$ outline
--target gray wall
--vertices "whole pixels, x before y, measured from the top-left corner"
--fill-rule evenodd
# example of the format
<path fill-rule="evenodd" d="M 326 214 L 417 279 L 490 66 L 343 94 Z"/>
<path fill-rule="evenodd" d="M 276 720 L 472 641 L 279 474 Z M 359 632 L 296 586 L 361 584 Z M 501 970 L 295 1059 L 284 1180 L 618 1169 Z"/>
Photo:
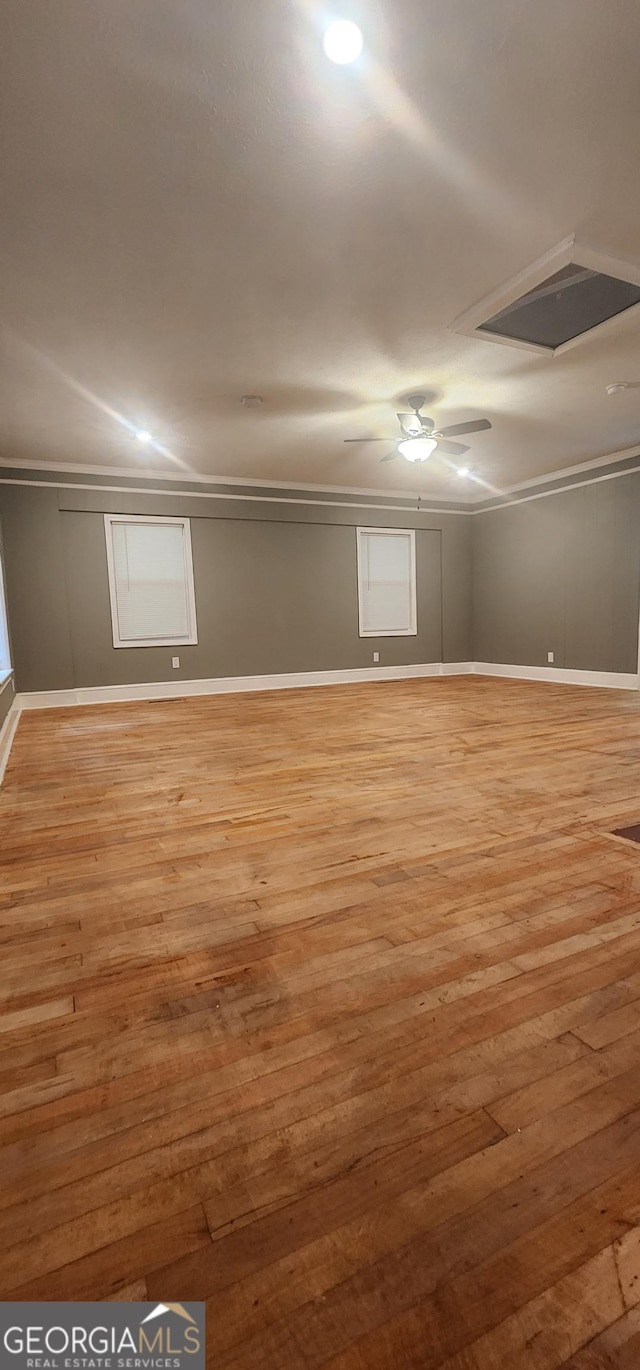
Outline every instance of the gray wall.
<path fill-rule="evenodd" d="M 377 649 L 383 665 L 477 660 L 495 664 L 546 665 L 550 649 L 559 668 L 636 673 L 640 598 L 640 476 L 637 472 L 474 515 L 365 508 L 199 497 L 176 489 L 175 495 L 70 488 L 0 483 L 0 502 L 9 613 L 17 688 L 23 691 L 369 666 Z M 114 649 L 112 644 L 103 520 L 103 512 L 184 514 L 191 517 L 199 645 L 179 648 L 180 670 L 171 670 L 171 649 Z M 417 528 L 419 635 L 415 638 L 358 638 L 355 528 L 358 524 Z"/>
<path fill-rule="evenodd" d="M 13 663 L 17 688 L 52 689 L 70 688 L 73 684 L 61 526 L 54 492 L 28 487 L 1 486 L 0 503 L 7 603 Z M 22 681 L 39 681 L 35 686 L 25 686 Z"/>
<path fill-rule="evenodd" d="M 22 691 L 370 666 L 377 649 L 381 666 L 471 659 L 471 519 L 455 514 L 429 515 L 410 510 L 347 509 L 198 499 L 176 492 L 175 498 L 0 485 L 0 505 L 5 551 L 7 590 L 17 688 Z M 103 511 L 190 515 L 199 641 L 196 647 L 114 649 L 112 644 Z M 360 525 L 417 527 L 418 637 L 362 639 L 358 636 L 355 526 Z M 180 670 L 170 668 L 173 651 L 180 655 Z"/>
<path fill-rule="evenodd" d="M 637 670 L 638 626 L 640 603 L 640 474 L 606 480 L 475 516 L 473 520 L 473 660 L 496 664 L 547 665 L 547 651 L 554 651 L 554 666 L 572 669 L 633 673 Z"/>

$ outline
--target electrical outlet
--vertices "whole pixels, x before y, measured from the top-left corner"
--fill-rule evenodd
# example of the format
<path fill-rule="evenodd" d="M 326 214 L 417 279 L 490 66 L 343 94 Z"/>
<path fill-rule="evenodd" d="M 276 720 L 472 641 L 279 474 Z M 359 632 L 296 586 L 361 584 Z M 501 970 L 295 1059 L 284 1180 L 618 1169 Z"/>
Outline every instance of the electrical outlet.
<path fill-rule="evenodd" d="M 172 667 L 175 669 L 179 668 L 180 664 L 180 659 L 177 655 L 172 658 Z"/>
<path fill-rule="evenodd" d="M 380 661 L 380 653 L 376 651 L 376 652 L 373 653 L 373 659 L 374 663 L 376 663 Z"/>
<path fill-rule="evenodd" d="M 549 651 L 547 655 L 547 658 L 549 663 L 553 663 L 554 661 L 554 653 L 553 651 Z"/>

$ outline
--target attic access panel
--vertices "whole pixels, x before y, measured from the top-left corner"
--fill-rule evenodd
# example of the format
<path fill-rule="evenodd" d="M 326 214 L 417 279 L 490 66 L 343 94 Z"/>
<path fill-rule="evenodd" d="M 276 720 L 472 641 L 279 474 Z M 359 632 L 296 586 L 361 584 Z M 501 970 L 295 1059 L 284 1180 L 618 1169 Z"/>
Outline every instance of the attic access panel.
<path fill-rule="evenodd" d="M 532 343 L 553 350 L 582 335 L 640 302 L 640 286 L 603 273 L 588 270 L 572 263 L 557 273 L 479 326 L 482 331 L 525 343 Z"/>
<path fill-rule="evenodd" d="M 456 331 L 494 342 L 500 342 L 553 356 L 605 325 L 612 326 L 621 315 L 640 304 L 640 265 L 617 261 L 594 249 L 579 245 L 571 237 L 456 321 L 452 326 Z"/>

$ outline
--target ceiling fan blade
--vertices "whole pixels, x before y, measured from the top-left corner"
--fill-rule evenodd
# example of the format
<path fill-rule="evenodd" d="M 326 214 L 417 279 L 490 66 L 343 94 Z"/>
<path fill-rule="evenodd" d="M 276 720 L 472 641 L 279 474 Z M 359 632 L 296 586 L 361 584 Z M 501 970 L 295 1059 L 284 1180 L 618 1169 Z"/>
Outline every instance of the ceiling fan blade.
<path fill-rule="evenodd" d="M 342 440 L 346 443 L 354 443 L 377 442 L 383 441 L 387 442 L 391 440 L 383 437 L 369 436 L 370 437 L 352 438 Z"/>
<path fill-rule="evenodd" d="M 437 439 L 438 444 L 436 451 L 442 452 L 451 455 L 458 456 L 463 454 L 470 450 L 468 445 L 458 443 L 445 439 Z"/>
<path fill-rule="evenodd" d="M 385 462 L 390 461 L 394 459 L 399 456 L 399 452 L 395 449 L 389 453 L 381 459 L 381 462 Z"/>
<path fill-rule="evenodd" d="M 454 436 L 459 434 L 476 432 L 491 429 L 492 425 L 488 419 L 481 419 L 458 424 L 450 425 L 439 430 L 444 437 Z"/>
<path fill-rule="evenodd" d="M 421 422 L 419 417 L 414 413 L 397 413 L 397 417 L 404 433 L 411 434 L 419 434 L 421 431 Z"/>

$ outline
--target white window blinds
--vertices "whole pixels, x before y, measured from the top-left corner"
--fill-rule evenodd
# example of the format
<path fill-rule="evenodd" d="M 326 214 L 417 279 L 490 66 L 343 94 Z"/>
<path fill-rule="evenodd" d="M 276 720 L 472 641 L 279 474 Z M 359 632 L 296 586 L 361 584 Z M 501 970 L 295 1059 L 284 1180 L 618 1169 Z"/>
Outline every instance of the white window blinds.
<path fill-rule="evenodd" d="M 359 636 L 396 636 L 417 634 L 415 552 L 415 536 L 413 530 L 361 529 L 357 530 L 359 622 Z"/>
<path fill-rule="evenodd" d="M 186 644 L 197 642 L 189 519 L 141 518 L 105 515 L 105 525 L 114 647 Z"/>

